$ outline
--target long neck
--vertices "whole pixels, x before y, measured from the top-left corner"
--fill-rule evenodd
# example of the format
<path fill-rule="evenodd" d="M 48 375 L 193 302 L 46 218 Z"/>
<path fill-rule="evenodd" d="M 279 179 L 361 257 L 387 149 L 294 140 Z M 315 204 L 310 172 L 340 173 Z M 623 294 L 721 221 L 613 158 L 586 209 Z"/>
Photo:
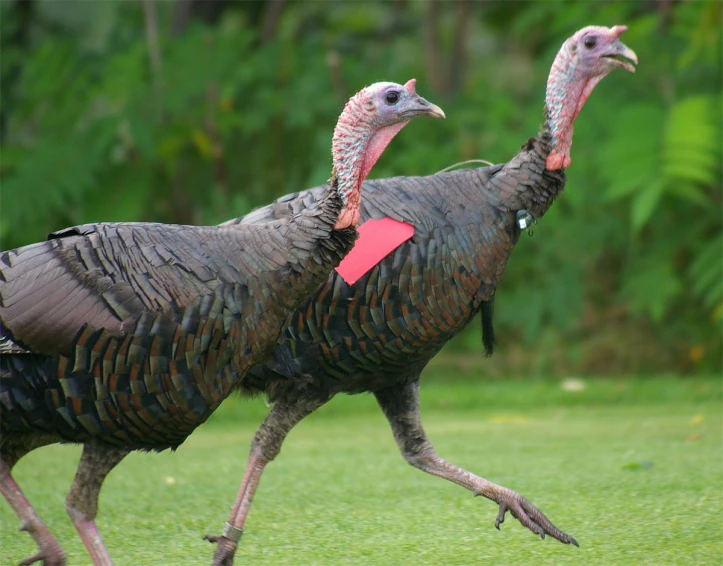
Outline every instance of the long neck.
<path fill-rule="evenodd" d="M 390 141 L 407 123 L 402 122 L 380 128 L 375 122 L 373 106 L 359 93 L 349 101 L 339 119 L 333 136 L 332 151 L 334 166 L 326 195 L 311 206 L 307 206 L 286 220 L 293 232 L 293 238 L 289 238 L 289 232 L 276 229 L 271 232 L 284 234 L 286 263 L 285 271 L 293 280 L 292 287 L 296 290 L 307 289 L 300 296 L 306 297 L 316 286 L 327 278 L 329 273 L 351 249 L 358 235 L 355 228 L 360 218 L 361 194 L 361 184 Z M 297 306 L 285 303 L 281 307 L 294 311 Z M 328 236 L 320 237 L 327 229 Z M 297 300 L 293 293 L 290 301 Z"/>
<path fill-rule="evenodd" d="M 392 125 L 379 128 L 374 126 L 374 115 L 366 105 L 365 100 L 358 94 L 348 102 L 337 124 L 332 141 L 333 170 L 330 189 L 337 191 L 341 200 L 342 208 L 335 228 L 339 229 L 357 225 L 360 217 L 361 195 L 361 184 L 393 138 L 408 122 L 399 122 Z"/>
<path fill-rule="evenodd" d="M 505 165 L 503 170 L 492 179 L 491 184 L 496 186 L 496 193 L 506 208 L 511 211 L 526 209 L 537 219 L 543 216 L 564 188 L 566 181 L 565 169 L 570 163 L 569 154 L 572 137 L 572 125 L 593 86 L 576 79 L 576 62 L 567 42 L 558 54 L 552 66 L 548 80 L 545 102 L 545 119 L 537 136 L 528 140 L 519 153 Z M 506 178 L 514 180 L 504 182 Z"/>
<path fill-rule="evenodd" d="M 529 139 L 518 154 L 504 165 L 502 170 L 496 173 L 489 181 L 493 193 L 499 200 L 499 204 L 512 213 L 525 208 L 536 219 L 542 218 L 556 198 L 564 189 L 566 182 L 565 172 L 563 168 L 552 170 L 546 168 L 545 163 L 552 149 L 552 137 L 546 122 L 537 136 Z"/>
<path fill-rule="evenodd" d="M 566 168 L 571 164 L 570 151 L 572 143 L 573 129 L 573 123 L 592 91 L 604 75 L 583 75 L 578 65 L 579 60 L 575 52 L 576 44 L 573 38 L 569 38 L 563 45 L 558 53 L 548 76 L 545 106 L 545 123 L 542 129 L 549 131 L 551 136 L 551 150 L 546 160 L 546 168 L 550 170 Z"/>

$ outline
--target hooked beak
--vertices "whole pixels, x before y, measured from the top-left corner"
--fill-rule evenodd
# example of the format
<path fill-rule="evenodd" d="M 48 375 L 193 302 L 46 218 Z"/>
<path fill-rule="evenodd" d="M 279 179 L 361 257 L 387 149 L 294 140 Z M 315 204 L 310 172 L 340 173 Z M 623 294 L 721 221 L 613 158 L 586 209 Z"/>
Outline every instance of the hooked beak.
<path fill-rule="evenodd" d="M 427 116 L 445 119 L 446 116 L 443 110 L 438 106 L 429 102 L 425 99 L 419 96 L 415 96 L 410 98 L 401 112 L 402 117 L 407 118 L 412 118 L 418 116 Z"/>
<path fill-rule="evenodd" d="M 613 64 L 621 67 L 630 72 L 634 73 L 636 69 L 634 65 L 638 64 L 637 56 L 635 52 L 620 41 L 616 40 L 610 45 L 610 49 L 602 56 Z"/>

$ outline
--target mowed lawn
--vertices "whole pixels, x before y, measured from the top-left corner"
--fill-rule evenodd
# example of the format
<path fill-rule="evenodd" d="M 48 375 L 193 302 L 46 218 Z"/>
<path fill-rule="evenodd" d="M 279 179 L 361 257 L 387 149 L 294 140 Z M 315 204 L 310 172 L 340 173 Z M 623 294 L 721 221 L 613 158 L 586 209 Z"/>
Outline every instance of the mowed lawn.
<path fill-rule="evenodd" d="M 411 468 L 400 457 L 386 421 L 371 396 L 338 397 L 292 430 L 279 458 L 268 467 L 256 495 L 236 559 L 236 564 L 379 564 L 383 565 L 522 564 L 723 564 L 723 385 L 720 378 L 650 378 L 586 381 L 582 390 L 565 390 L 561 381 L 499 380 L 490 381 L 436 364 L 422 383 L 423 415 L 427 431 L 441 456 L 488 479 L 520 492 L 545 512 L 558 527 L 578 538 L 580 549 L 537 538 L 509 516 L 499 532 L 494 527 L 497 505 L 454 485 Z M 214 548 L 201 537 L 222 528 L 242 477 L 250 440 L 267 409 L 262 401 L 232 398 L 174 454 L 131 454 L 111 473 L 101 493 L 99 527 L 116 565 L 209 565 Z M 80 454 L 80 447 L 50 446 L 30 454 L 15 467 L 16 478 L 69 555 L 69 564 L 89 564 L 89 560 L 64 510 L 64 499 Z M 4 500 L 0 504 L 0 563 L 13 564 L 36 551 L 29 535 L 17 531 L 18 521 Z M 455 379 L 444 382 L 447 370 Z"/>

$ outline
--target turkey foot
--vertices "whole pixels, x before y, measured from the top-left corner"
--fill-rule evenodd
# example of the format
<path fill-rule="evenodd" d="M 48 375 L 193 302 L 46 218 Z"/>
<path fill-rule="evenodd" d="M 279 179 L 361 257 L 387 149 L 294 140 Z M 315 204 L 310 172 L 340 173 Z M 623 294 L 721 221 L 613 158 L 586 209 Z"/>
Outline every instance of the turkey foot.
<path fill-rule="evenodd" d="M 64 554 L 61 548 L 57 546 L 57 549 L 42 549 L 31 557 L 25 559 L 18 563 L 18 566 L 28 566 L 36 562 L 42 562 L 43 566 L 64 566 L 66 563 Z"/>
<path fill-rule="evenodd" d="M 211 543 L 216 543 L 217 547 L 213 559 L 212 566 L 232 566 L 233 564 L 235 552 L 237 547 L 237 543 L 221 535 L 213 535 L 209 534 L 204 537 L 204 540 L 207 540 Z"/>
<path fill-rule="evenodd" d="M 579 548 L 578 542 L 574 538 L 559 530 L 548 520 L 546 516 L 526 499 L 514 491 L 506 490 L 507 492 L 502 494 L 495 500 L 499 505 L 499 511 L 495 523 L 495 527 L 500 531 L 500 526 L 504 521 L 507 510 L 524 526 L 545 540 L 546 533 L 564 544 L 571 544 Z M 481 493 L 475 493 L 475 496 L 483 494 Z"/>
<path fill-rule="evenodd" d="M 66 563 L 63 551 L 59 547 L 56 549 L 42 549 L 37 553 L 30 557 L 25 559 L 18 563 L 18 566 L 28 566 L 36 562 L 42 562 L 43 566 L 64 566 Z"/>
<path fill-rule="evenodd" d="M 44 536 L 43 529 L 34 529 L 25 523 L 18 529 L 24 531 L 28 531 L 34 538 L 38 547 L 38 552 L 18 563 L 18 566 L 28 566 L 37 562 L 42 562 L 43 566 L 65 566 L 66 562 L 66 557 L 64 551 L 53 537 L 47 532 L 48 536 Z"/>

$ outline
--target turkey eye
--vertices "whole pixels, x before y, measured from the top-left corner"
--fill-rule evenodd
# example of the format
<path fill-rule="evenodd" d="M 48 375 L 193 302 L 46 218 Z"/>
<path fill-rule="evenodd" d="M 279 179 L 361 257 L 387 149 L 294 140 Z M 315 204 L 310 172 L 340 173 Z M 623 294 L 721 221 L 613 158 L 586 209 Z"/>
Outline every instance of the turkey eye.
<path fill-rule="evenodd" d="M 396 104 L 399 100 L 399 95 L 395 92 L 391 92 L 386 95 L 386 102 L 391 105 L 392 105 Z"/>
<path fill-rule="evenodd" d="M 586 48 L 591 49 L 595 47 L 597 42 L 597 38 L 594 36 L 586 36 L 583 41 L 584 44 Z"/>

